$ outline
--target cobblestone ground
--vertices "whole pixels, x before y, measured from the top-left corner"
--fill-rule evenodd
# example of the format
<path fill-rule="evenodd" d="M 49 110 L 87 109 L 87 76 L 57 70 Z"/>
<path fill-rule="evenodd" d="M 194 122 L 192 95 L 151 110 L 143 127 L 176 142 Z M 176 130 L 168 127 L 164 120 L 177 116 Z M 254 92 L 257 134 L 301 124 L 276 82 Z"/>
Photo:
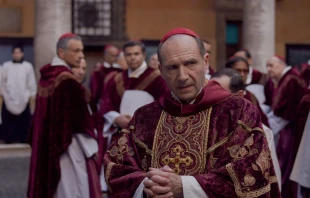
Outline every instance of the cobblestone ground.
<path fill-rule="evenodd" d="M 28 157 L 20 157 L 16 158 L 0 158 L 0 197 L 3 198 L 26 198 L 27 186 L 28 178 L 29 162 L 30 158 Z"/>
<path fill-rule="evenodd" d="M 26 198 L 28 179 L 28 174 L 30 157 L 19 157 L 17 158 L 0 158 L 0 198 Z M 102 198 L 108 198 L 108 194 L 103 194 Z"/>

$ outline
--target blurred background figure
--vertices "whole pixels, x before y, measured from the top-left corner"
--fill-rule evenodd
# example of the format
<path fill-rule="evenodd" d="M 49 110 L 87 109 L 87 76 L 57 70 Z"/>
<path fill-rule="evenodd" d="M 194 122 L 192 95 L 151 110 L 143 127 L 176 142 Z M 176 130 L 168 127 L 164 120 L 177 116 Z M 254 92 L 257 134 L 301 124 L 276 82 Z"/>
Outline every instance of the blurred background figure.
<path fill-rule="evenodd" d="M 159 64 L 158 57 L 157 53 L 152 54 L 149 58 L 148 62 L 148 66 L 154 69 L 158 69 L 159 68 Z"/>
<path fill-rule="evenodd" d="M 73 67 L 72 70 L 74 76 L 80 84 L 81 83 L 82 83 L 84 79 L 86 74 L 86 70 L 87 64 L 84 58 L 82 60 L 81 58 L 80 66 L 78 67 Z"/>
<path fill-rule="evenodd" d="M 1 70 L 1 104 L 0 104 L 2 120 L 2 138 L 6 143 L 10 143 L 25 142 L 28 133 L 30 122 L 31 116 L 34 112 L 35 106 L 35 96 L 37 91 L 37 87 L 34 70 L 32 64 L 24 60 L 23 45 L 17 45 L 12 48 L 12 60 L 4 63 Z"/>

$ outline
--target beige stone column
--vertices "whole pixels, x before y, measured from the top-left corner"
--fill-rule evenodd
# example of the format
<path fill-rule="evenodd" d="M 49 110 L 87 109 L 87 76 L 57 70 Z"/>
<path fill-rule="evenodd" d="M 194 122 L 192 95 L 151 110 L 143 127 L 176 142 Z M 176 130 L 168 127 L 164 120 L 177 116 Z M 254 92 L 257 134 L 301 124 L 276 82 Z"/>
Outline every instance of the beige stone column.
<path fill-rule="evenodd" d="M 46 64 L 51 62 L 52 58 L 56 55 L 56 44 L 58 39 L 62 34 L 67 32 L 71 32 L 72 28 L 71 9 L 71 0 L 36 0 L 35 30 L 34 49 L 35 68 L 36 72 L 37 80 L 40 76 L 39 73 L 39 69 Z"/>
<path fill-rule="evenodd" d="M 275 0 L 244 0 L 243 19 L 243 44 L 244 48 L 249 50 L 252 55 L 253 59 L 253 67 L 263 72 L 266 72 L 266 63 L 267 59 L 275 53 Z"/>

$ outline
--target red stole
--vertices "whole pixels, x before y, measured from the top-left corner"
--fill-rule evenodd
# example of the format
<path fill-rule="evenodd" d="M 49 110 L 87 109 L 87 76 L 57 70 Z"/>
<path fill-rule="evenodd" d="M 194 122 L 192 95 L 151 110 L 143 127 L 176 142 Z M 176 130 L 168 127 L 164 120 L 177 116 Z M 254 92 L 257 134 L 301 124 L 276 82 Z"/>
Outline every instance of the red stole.
<path fill-rule="evenodd" d="M 95 103 L 98 104 L 98 103 L 102 96 L 104 91 L 104 83 L 107 81 L 116 74 L 120 72 L 122 72 L 122 70 L 118 68 L 111 68 L 113 67 L 107 68 L 102 65 L 100 69 L 93 72 L 90 83 L 90 87 L 91 93 Z M 111 77 L 108 77 L 109 76 Z"/>

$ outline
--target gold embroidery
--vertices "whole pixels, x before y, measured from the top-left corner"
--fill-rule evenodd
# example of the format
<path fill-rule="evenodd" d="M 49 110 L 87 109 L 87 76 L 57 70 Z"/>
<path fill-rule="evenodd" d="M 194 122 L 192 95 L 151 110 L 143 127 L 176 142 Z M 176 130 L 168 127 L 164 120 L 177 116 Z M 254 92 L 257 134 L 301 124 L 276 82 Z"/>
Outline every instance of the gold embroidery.
<path fill-rule="evenodd" d="M 278 181 L 276 176 L 270 176 L 269 180 L 271 184 L 272 183 L 277 183 Z"/>
<path fill-rule="evenodd" d="M 151 167 L 159 168 L 168 163 L 177 173 L 184 175 L 199 174 L 204 172 L 205 170 L 207 158 L 207 147 L 209 130 L 210 116 L 213 108 L 209 108 L 194 115 L 182 117 L 175 117 L 170 115 L 164 111 L 162 113 L 156 129 L 152 150 L 152 156 Z M 183 149 L 183 151 L 179 153 L 171 151 L 176 148 Z M 178 162 L 176 163 L 176 158 Z"/>
<path fill-rule="evenodd" d="M 235 187 L 235 191 L 238 197 L 247 198 L 259 197 L 260 196 L 264 194 L 265 194 L 271 190 L 271 187 L 269 182 L 266 186 L 265 186 L 257 190 L 253 191 L 248 191 L 250 190 L 249 188 L 243 189 L 249 192 L 243 192 L 239 181 L 234 171 L 231 163 L 230 163 L 226 165 L 226 169 L 233 181 Z"/>
<path fill-rule="evenodd" d="M 148 148 L 146 144 L 140 141 L 135 135 L 135 133 L 131 133 L 133 134 L 133 138 L 135 142 L 136 143 L 141 147 L 145 149 L 146 151 L 146 153 L 151 154 L 152 154 L 152 151 Z"/>
<path fill-rule="evenodd" d="M 129 134 L 130 132 L 130 131 L 126 129 L 122 129 L 120 132 Z"/>
<path fill-rule="evenodd" d="M 109 184 L 109 178 L 111 173 L 112 167 L 116 164 L 113 162 L 109 162 L 111 163 L 108 163 L 105 176 L 106 180 L 106 183 L 110 192 L 112 192 L 112 190 Z"/>
<path fill-rule="evenodd" d="M 244 157 L 250 156 L 256 153 L 258 153 L 257 149 L 251 149 L 250 146 L 252 146 L 254 143 L 254 138 L 253 140 L 254 134 L 251 135 L 251 136 L 246 139 L 243 145 L 243 147 L 238 146 L 240 145 L 235 145 L 226 149 L 230 150 L 229 151 L 230 155 L 235 161 L 241 159 L 246 158 Z"/>
<path fill-rule="evenodd" d="M 230 133 L 228 136 L 218 142 L 212 146 L 207 150 L 207 154 L 212 152 L 219 147 L 223 145 L 229 140 L 233 133 Z"/>
<path fill-rule="evenodd" d="M 118 148 L 117 146 L 113 146 L 110 151 L 106 151 L 109 152 L 111 157 L 116 157 L 116 159 L 117 163 L 122 164 L 123 162 L 123 155 L 127 153 L 128 155 L 132 156 L 134 155 L 133 148 L 129 147 L 127 144 L 128 140 L 124 134 L 118 141 Z"/>
<path fill-rule="evenodd" d="M 244 146 L 250 147 L 251 146 L 254 144 L 254 138 L 253 140 L 254 134 L 253 134 L 248 138 L 247 138 L 244 144 Z"/>
<path fill-rule="evenodd" d="M 256 127 L 252 129 L 252 128 L 248 126 L 240 120 L 238 120 L 237 123 L 243 127 L 246 131 L 250 132 L 255 131 L 259 131 L 263 133 L 265 136 L 265 132 L 263 131 L 264 130 L 258 127 Z"/>
<path fill-rule="evenodd" d="M 145 170 L 149 169 L 148 168 L 147 158 L 145 155 L 142 161 L 142 168 Z"/>
<path fill-rule="evenodd" d="M 184 157 L 186 158 L 181 158 L 181 153 L 183 153 L 184 149 L 179 145 L 177 145 L 173 150 L 174 154 L 175 152 L 175 157 L 170 159 L 168 153 L 162 160 L 162 161 L 165 165 L 169 165 L 170 163 L 174 164 L 174 166 L 173 171 L 177 174 L 181 173 L 180 164 L 186 164 L 184 165 L 188 166 L 193 163 L 193 159 L 189 156 Z"/>
<path fill-rule="evenodd" d="M 262 150 L 259 156 L 256 161 L 256 163 L 260 168 L 263 174 L 264 173 L 265 173 L 266 170 L 269 169 L 270 165 L 270 162 L 269 153 L 264 150 Z"/>
<path fill-rule="evenodd" d="M 134 130 L 135 128 L 135 126 L 134 125 L 130 125 L 129 129 L 130 127 L 130 130 Z"/>
<path fill-rule="evenodd" d="M 253 163 L 252 162 L 252 166 L 253 170 L 259 171 L 257 170 L 259 170 L 257 165 Z"/>
<path fill-rule="evenodd" d="M 218 159 L 219 158 L 214 158 L 213 155 L 210 157 L 210 164 L 213 169 L 215 165 L 215 164 Z"/>
<path fill-rule="evenodd" d="M 252 186 L 256 183 L 256 179 L 250 174 L 246 174 L 244 177 L 244 186 Z"/>

